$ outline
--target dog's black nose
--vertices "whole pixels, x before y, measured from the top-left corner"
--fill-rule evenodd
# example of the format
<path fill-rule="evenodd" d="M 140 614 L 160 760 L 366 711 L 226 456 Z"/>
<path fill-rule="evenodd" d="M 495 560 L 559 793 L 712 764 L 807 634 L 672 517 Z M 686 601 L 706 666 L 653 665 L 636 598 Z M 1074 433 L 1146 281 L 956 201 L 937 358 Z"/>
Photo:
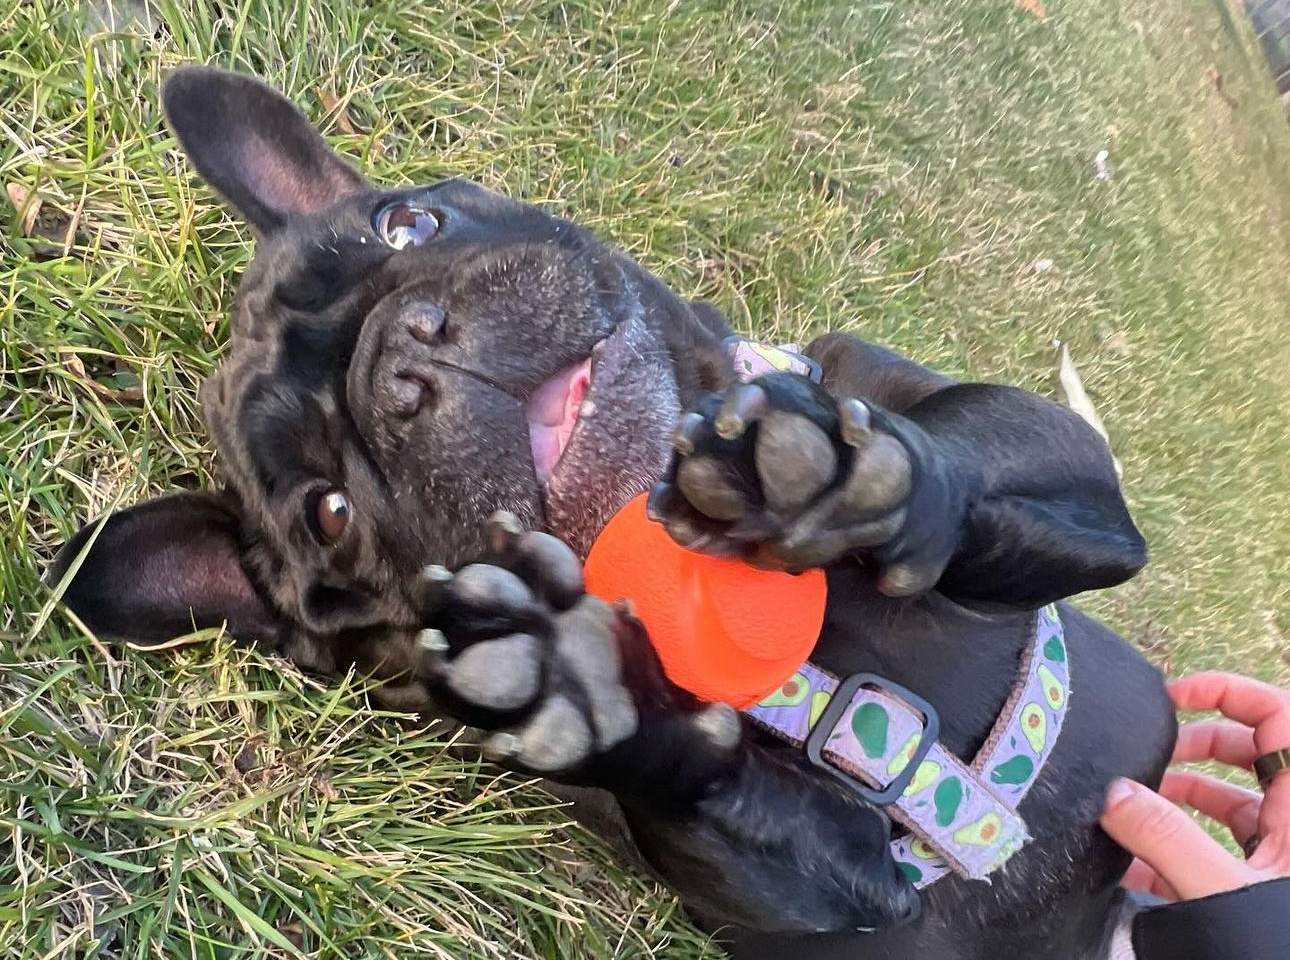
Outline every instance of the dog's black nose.
<path fill-rule="evenodd" d="M 401 319 L 409 332 L 416 340 L 428 345 L 435 345 L 439 342 L 446 319 L 444 311 L 436 305 L 422 301 L 416 301 L 404 308 Z"/>

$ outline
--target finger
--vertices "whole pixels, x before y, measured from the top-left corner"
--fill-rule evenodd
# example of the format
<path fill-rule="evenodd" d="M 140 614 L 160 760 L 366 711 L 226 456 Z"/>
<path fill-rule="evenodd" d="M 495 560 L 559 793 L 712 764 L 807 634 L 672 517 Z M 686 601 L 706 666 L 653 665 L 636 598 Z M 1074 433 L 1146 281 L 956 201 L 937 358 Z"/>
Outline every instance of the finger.
<path fill-rule="evenodd" d="M 1132 781 L 1118 780 L 1108 794 L 1107 807 L 1101 819 L 1101 826 L 1119 845 L 1145 862 L 1182 898 L 1191 899 L 1239 888 L 1251 881 L 1252 872 L 1214 840 L 1191 817 L 1154 791 Z"/>
<path fill-rule="evenodd" d="M 1262 816 L 1260 822 L 1260 841 L 1248 860 L 1249 866 L 1265 875 L 1278 876 L 1290 876 L 1290 823 L 1284 818 L 1273 822 L 1268 815 L 1269 803 L 1265 800 Z M 1290 777 L 1282 777 L 1279 782 L 1282 789 L 1281 800 L 1286 800 L 1290 790 L 1286 785 L 1290 781 Z"/>
<path fill-rule="evenodd" d="M 1237 768 L 1250 769 L 1258 755 L 1254 740 L 1254 732 L 1250 727 L 1229 721 L 1211 720 L 1184 724 L 1180 729 L 1172 760 L 1175 763 L 1214 760 Z"/>
<path fill-rule="evenodd" d="M 1189 771 L 1169 771 L 1163 779 L 1160 790 L 1161 795 L 1174 802 L 1188 806 L 1228 827 L 1239 845 L 1244 846 L 1259 829 L 1259 812 L 1263 798 L 1257 793 L 1203 774 Z"/>
<path fill-rule="evenodd" d="M 1253 728 L 1255 746 L 1261 754 L 1290 747 L 1290 694 L 1272 685 L 1248 678 L 1220 672 L 1205 672 L 1169 683 L 1169 692 L 1179 710 L 1217 710 L 1227 717 Z"/>
<path fill-rule="evenodd" d="M 1135 858 L 1121 881 L 1121 886 L 1130 890 L 1150 892 L 1164 899 L 1175 901 L 1179 898 L 1172 887 L 1159 877 L 1155 870 L 1143 861 Z"/>
<path fill-rule="evenodd" d="M 1279 866 L 1279 873 L 1290 875 L 1290 773 L 1282 773 L 1270 782 L 1264 792 L 1264 797 L 1259 819 L 1259 832 L 1263 839 L 1250 860 L 1252 865 L 1260 868 L 1274 865 Z"/>

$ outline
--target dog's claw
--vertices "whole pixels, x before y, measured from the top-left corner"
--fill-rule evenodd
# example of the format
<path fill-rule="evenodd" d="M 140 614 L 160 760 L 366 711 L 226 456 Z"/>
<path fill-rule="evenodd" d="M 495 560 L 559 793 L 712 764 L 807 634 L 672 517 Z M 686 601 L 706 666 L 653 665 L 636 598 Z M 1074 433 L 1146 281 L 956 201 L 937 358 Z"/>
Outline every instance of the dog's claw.
<path fill-rule="evenodd" d="M 878 590 L 885 595 L 892 597 L 904 597 L 920 593 L 934 586 L 939 577 L 941 571 L 917 567 L 908 564 L 896 563 L 888 567 L 883 573 L 878 583 Z"/>
<path fill-rule="evenodd" d="M 861 447 L 872 437 L 870 410 L 862 401 L 849 397 L 839 403 L 838 408 L 841 435 L 844 442 L 853 447 Z"/>
<path fill-rule="evenodd" d="M 417 635 L 416 642 L 418 647 L 425 652 L 433 654 L 441 654 L 446 652 L 451 648 L 444 632 L 434 628 L 427 628 L 420 631 Z"/>
<path fill-rule="evenodd" d="M 420 577 L 424 582 L 432 584 L 444 584 L 450 582 L 453 578 L 453 573 L 445 566 L 438 564 L 432 564 L 423 567 L 420 573 Z"/>
<path fill-rule="evenodd" d="M 424 566 L 419 573 L 416 584 L 417 595 L 424 612 L 429 612 L 441 607 L 448 591 L 448 586 L 454 579 L 454 575 L 447 567 L 437 564 Z"/>
<path fill-rule="evenodd" d="M 699 413 L 689 412 L 678 423 L 675 429 L 673 440 L 673 447 L 680 455 L 687 456 L 694 452 L 697 435 L 703 425 L 703 418 Z"/>
<path fill-rule="evenodd" d="M 665 482 L 660 481 L 652 485 L 648 493 L 646 501 L 646 515 L 652 522 L 664 522 L 667 518 L 667 506 L 671 496 L 672 486 Z"/>
<path fill-rule="evenodd" d="M 509 732 L 500 732 L 491 736 L 483 742 L 481 749 L 485 758 L 493 762 L 503 762 L 519 755 L 523 748 L 522 742 L 518 736 Z"/>
<path fill-rule="evenodd" d="M 516 540 L 524 534 L 524 527 L 514 513 L 504 510 L 498 510 L 489 519 L 487 523 L 487 532 L 491 547 L 495 553 L 502 553 L 511 548 Z"/>
<path fill-rule="evenodd" d="M 762 415 L 769 408 L 769 398 L 764 389 L 754 384 L 743 384 L 731 391 L 726 397 L 714 421 L 714 427 L 717 435 L 726 440 L 735 440 L 745 432 L 749 423 Z"/>
<path fill-rule="evenodd" d="M 731 750 L 739 743 L 742 734 L 741 725 L 737 711 L 726 703 L 713 703 L 694 716 L 693 724 L 696 730 L 716 749 L 723 752 Z"/>

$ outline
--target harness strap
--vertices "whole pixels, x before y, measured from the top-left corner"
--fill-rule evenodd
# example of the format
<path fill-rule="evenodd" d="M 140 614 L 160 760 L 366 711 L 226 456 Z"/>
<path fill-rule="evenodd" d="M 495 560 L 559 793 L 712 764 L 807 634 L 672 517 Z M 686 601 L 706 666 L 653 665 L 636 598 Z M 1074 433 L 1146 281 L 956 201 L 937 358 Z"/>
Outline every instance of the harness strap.
<path fill-rule="evenodd" d="M 984 879 L 1031 839 L 1016 808 L 1039 777 L 1063 726 L 1069 700 L 1069 674 L 1062 624 L 1054 606 L 1038 611 L 1033 639 L 1023 657 L 1016 684 L 987 741 L 969 766 L 939 743 L 931 744 L 911 772 L 909 768 L 925 736 L 927 716 L 901 696 L 863 685 L 853 693 L 824 736 L 823 760 L 831 767 L 878 790 L 903 778 L 906 784 L 888 808 L 889 814 L 911 832 L 892 842 L 892 853 L 900 869 L 921 889 L 952 871 L 969 879 Z M 834 699 L 838 678 L 808 662 L 778 690 L 744 713 L 762 728 L 795 746 L 802 746 Z"/>

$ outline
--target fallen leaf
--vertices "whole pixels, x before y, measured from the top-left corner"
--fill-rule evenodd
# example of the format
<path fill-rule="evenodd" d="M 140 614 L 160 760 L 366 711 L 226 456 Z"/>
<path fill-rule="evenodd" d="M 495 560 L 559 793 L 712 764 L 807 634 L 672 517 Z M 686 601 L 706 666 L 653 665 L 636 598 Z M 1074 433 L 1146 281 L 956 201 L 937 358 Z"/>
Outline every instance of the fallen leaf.
<path fill-rule="evenodd" d="M 357 131 L 348 117 L 345 106 L 331 90 L 325 87 L 319 86 L 316 91 L 324 106 L 325 111 L 329 114 L 335 114 L 335 124 L 337 129 L 348 135 L 357 135 Z"/>
<path fill-rule="evenodd" d="M 1091 426 L 1109 444 L 1109 436 L 1103 422 L 1094 407 L 1083 385 L 1082 380 L 1065 344 L 1058 341 L 1053 341 L 1059 352 L 1059 382 L 1066 404 Z M 1112 456 L 1117 477 L 1122 477 L 1122 467 L 1118 459 Z"/>
<path fill-rule="evenodd" d="M 277 927 L 278 932 L 282 934 L 297 950 L 302 950 L 305 944 L 304 931 L 302 925 L 298 922 L 292 922 Z"/>
<path fill-rule="evenodd" d="M 242 775 L 248 774 L 258 767 L 258 736 L 251 736 L 234 756 L 232 763 L 235 770 Z"/>
<path fill-rule="evenodd" d="M 11 182 L 6 185 L 6 192 L 10 201 L 14 207 L 22 216 L 22 232 L 24 236 L 30 237 L 35 223 L 41 209 L 42 201 L 31 189 L 22 184 L 15 182 Z"/>
<path fill-rule="evenodd" d="M 1229 107 L 1234 108 L 1238 107 L 1238 102 L 1235 97 L 1230 94 L 1226 88 L 1224 75 L 1214 66 L 1211 65 L 1206 72 L 1206 77 L 1219 95 Z"/>
<path fill-rule="evenodd" d="M 322 796 L 329 800 L 336 800 L 339 795 L 329 775 L 325 773 L 320 773 L 315 776 L 313 780 L 314 786 Z"/>
<path fill-rule="evenodd" d="M 1033 15 L 1039 20 L 1043 21 L 1047 19 L 1047 11 L 1044 3 L 1040 0 L 1016 0 L 1017 6 Z"/>
<path fill-rule="evenodd" d="M 64 366 L 72 375 L 86 386 L 97 396 L 104 401 L 126 404 L 142 404 L 144 397 L 143 386 L 135 386 L 118 389 L 111 388 L 97 381 L 89 375 L 78 355 L 66 351 L 64 355 Z"/>

